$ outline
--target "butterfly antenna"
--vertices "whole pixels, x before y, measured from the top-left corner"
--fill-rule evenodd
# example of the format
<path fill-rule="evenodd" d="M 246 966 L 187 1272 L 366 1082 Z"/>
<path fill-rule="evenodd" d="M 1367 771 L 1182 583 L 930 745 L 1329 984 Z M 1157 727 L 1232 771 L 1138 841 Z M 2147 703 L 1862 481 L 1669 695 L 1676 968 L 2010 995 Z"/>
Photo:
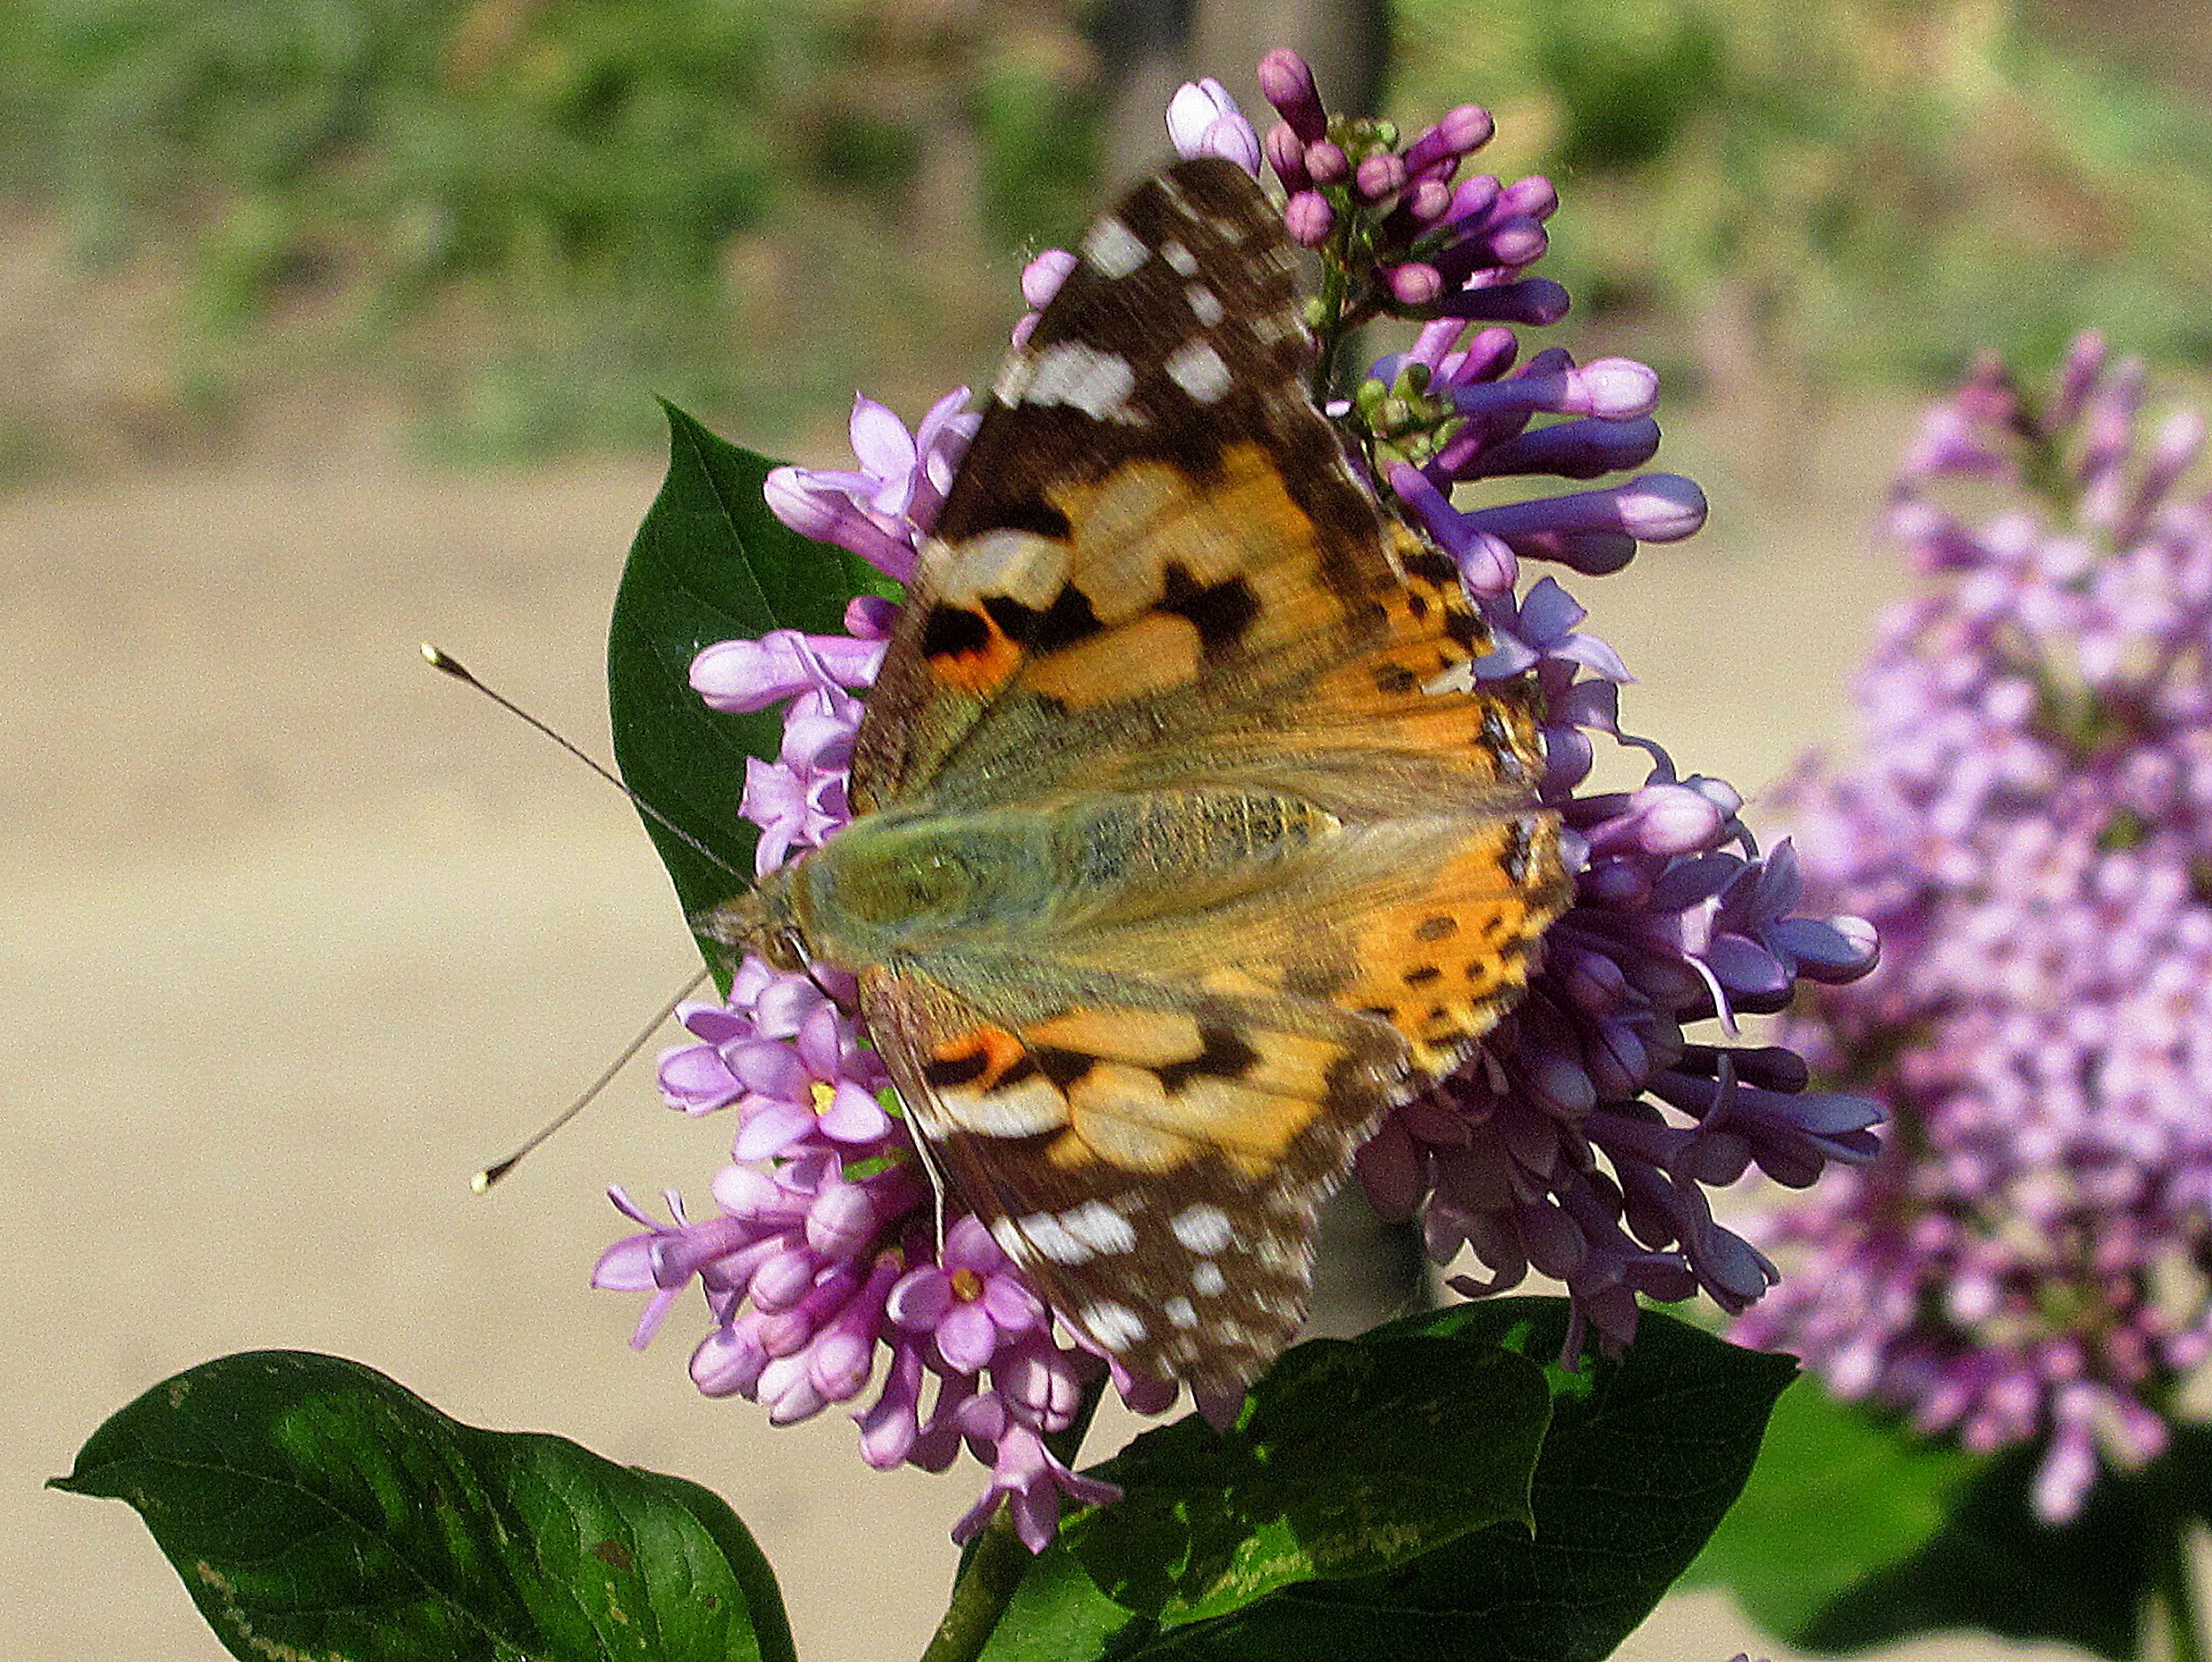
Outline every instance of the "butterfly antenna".
<path fill-rule="evenodd" d="M 718 868 L 738 878 L 749 887 L 754 881 L 753 874 L 741 870 L 633 790 L 612 770 L 539 718 L 477 678 L 460 662 L 427 641 L 420 645 L 423 656 L 431 667 L 476 690 L 550 740 L 623 794 L 642 814 Z"/>
<path fill-rule="evenodd" d="M 658 1029 L 708 978 L 709 969 L 702 967 L 653 1015 L 624 1049 L 571 1104 L 508 1155 L 477 1172 L 470 1180 L 471 1190 L 479 1194 L 485 1193 L 511 1172 L 527 1156 L 594 1101 L 648 1042 Z"/>

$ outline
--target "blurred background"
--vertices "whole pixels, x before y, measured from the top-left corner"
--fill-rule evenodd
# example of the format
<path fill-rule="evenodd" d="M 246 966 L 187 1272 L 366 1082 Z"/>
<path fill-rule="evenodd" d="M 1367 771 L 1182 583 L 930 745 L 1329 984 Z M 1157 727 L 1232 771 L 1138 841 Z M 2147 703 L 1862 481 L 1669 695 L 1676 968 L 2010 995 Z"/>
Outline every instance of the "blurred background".
<path fill-rule="evenodd" d="M 0 1379 L 0 1610 L 17 1656 L 213 1658 L 221 1652 L 129 1512 L 38 1491 L 104 1415 L 163 1376 L 225 1350 L 283 1344 L 356 1355 L 476 1423 L 541 1427 L 709 1484 L 733 1500 L 780 1568 L 804 1655 L 913 1656 L 942 1604 L 967 1479 L 869 1473 L 841 1416 L 771 1433 L 756 1410 L 689 1392 L 682 1323 L 640 1361 L 622 1347 L 635 1309 L 583 1278 L 617 1223 L 599 1186 L 702 1186 L 723 1136 L 657 1109 L 647 1066 L 490 1200 L 468 1195 L 466 1177 L 570 1095 L 686 974 L 687 940 L 648 844 L 614 795 L 414 659 L 426 635 L 594 749 L 606 742 L 599 655 L 622 555 L 659 477 L 657 392 L 761 449 L 830 462 L 856 385 L 912 416 L 947 385 L 986 378 L 1018 307 L 1016 274 L 1167 150 L 1159 114 L 1178 80 L 1215 73 L 1257 111 L 1249 67 L 1273 43 L 1307 50 L 1331 99 L 1419 120 L 1466 100 L 1496 113 L 1490 171 L 1551 173 L 1564 195 L 1545 269 L 1577 297 L 1559 345 L 1646 357 L 1666 377 L 1665 464 L 1704 483 L 1711 526 L 1582 594 L 1636 672 L 1627 720 L 1753 797 L 1804 748 L 1847 733 L 1844 692 L 1871 614 L 1904 583 L 1870 528 L 1916 401 L 1989 346 L 2039 375 L 2084 324 L 2182 373 L 2212 352 L 2212 14 L 2183 0 L 0 0 L 0 1094 L 10 1144 Z M 1772 1650 L 1721 1599 L 1673 1602 L 1621 1654 L 1658 1659 Z"/>

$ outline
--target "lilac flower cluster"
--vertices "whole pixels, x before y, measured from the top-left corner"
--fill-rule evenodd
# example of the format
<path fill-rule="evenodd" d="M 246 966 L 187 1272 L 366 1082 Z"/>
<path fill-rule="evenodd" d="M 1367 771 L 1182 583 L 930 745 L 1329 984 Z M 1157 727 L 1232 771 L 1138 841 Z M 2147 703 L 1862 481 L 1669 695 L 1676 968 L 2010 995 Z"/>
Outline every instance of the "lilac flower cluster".
<path fill-rule="evenodd" d="M 689 1361 L 695 1386 L 708 1396 L 740 1394 L 764 1404 L 772 1424 L 791 1424 L 859 1396 L 877 1374 L 879 1346 L 889 1353 L 874 1401 L 857 1413 L 863 1458 L 881 1470 L 908 1463 L 942 1472 L 965 1446 L 991 1470 L 985 1494 L 954 1532 L 964 1540 L 1007 1502 L 1021 1540 L 1040 1551 L 1056 1528 L 1063 1495 L 1088 1504 L 1115 1498 L 1114 1487 L 1071 1471 L 1045 1441 L 1073 1425 L 1083 1384 L 1105 1364 L 1052 1340 L 1050 1315 L 978 1220 L 964 1215 L 935 1241 L 929 1192 L 881 1061 L 850 1014 L 853 987 L 827 967 L 811 977 L 780 974 L 749 958 L 725 1001 L 684 1006 L 680 1018 L 697 1043 L 669 1050 L 661 1059 L 660 1088 L 670 1105 L 695 1115 L 733 1107 L 738 1120 L 731 1161 L 711 1183 L 718 1215 L 694 1222 L 674 1192 L 665 1197 L 671 1223 L 660 1223 L 617 1189 L 611 1198 L 643 1230 L 609 1246 L 593 1274 L 595 1286 L 651 1294 L 632 1341 L 641 1349 L 657 1332 L 671 1304 L 696 1278 L 714 1323 Z M 1117 1381 L 1134 1407 L 1157 1412 L 1173 1389 L 1122 1376 Z"/>
<path fill-rule="evenodd" d="M 1468 105 L 1405 143 L 1385 124 L 1329 115 L 1301 59 L 1277 51 L 1261 65 L 1261 85 L 1281 117 L 1262 140 L 1216 82 L 1184 87 L 1168 116 L 1179 151 L 1271 167 L 1288 194 L 1287 229 L 1339 276 L 1338 308 L 1314 320 L 1324 356 L 1351 324 L 1381 315 L 1422 324 L 1410 351 L 1380 361 L 1354 398 L 1328 407 L 1374 478 L 1457 563 L 1494 637 L 1473 677 L 1530 683 L 1545 714 L 1543 800 L 1561 813 L 1579 868 L 1574 906 L 1550 932 L 1526 998 L 1463 1071 L 1394 1115 L 1358 1157 L 1357 1172 L 1379 1210 L 1423 1216 L 1439 1262 L 1471 1246 L 1486 1276 L 1453 1284 L 1471 1294 L 1509 1288 L 1533 1268 L 1565 1283 L 1578 1312 L 1568 1348 L 1633 1339 L 1638 1293 L 1676 1301 L 1704 1291 L 1735 1312 L 1773 1283 L 1768 1262 L 1712 1218 L 1703 1191 L 1758 1166 L 1784 1184 L 1810 1184 L 1828 1161 L 1872 1158 L 1872 1104 L 1809 1089 L 1806 1067 L 1789 1051 L 1691 1042 L 1686 1023 L 1783 1007 L 1799 980 L 1848 981 L 1873 965 L 1873 934 L 1857 920 L 1797 916 L 1798 878 L 1787 844 L 1762 858 L 1725 782 L 1678 772 L 1664 749 L 1620 729 L 1618 691 L 1630 675 L 1555 578 L 1521 583 L 1524 559 L 1597 576 L 1625 565 L 1640 542 L 1679 540 L 1703 524 L 1704 500 L 1689 480 L 1657 473 L 1580 492 L 1463 512 L 1450 500 L 1460 483 L 1539 473 L 1588 481 L 1641 464 L 1657 450 L 1657 377 L 1642 364 L 1543 350 L 1521 361 L 1513 324 L 1548 324 L 1565 313 L 1564 291 L 1525 271 L 1544 251 L 1550 184 L 1458 174 L 1491 134 L 1489 116 Z M 753 1395 L 787 1421 L 862 1393 L 876 1344 L 890 1351 L 881 1396 L 858 1415 L 870 1462 L 942 1466 L 964 1440 L 994 1473 L 965 1535 L 1008 1497 L 1032 1546 L 1049 1534 L 1060 1495 L 1099 1496 L 1046 1448 L 1098 1362 L 1052 1340 L 1049 1316 L 971 1218 L 930 1239 L 905 1130 L 852 1021 L 808 983 L 749 962 L 728 1003 L 685 1012 L 696 1043 L 664 1058 L 663 1091 L 687 1112 L 737 1107 L 736 1160 L 715 1184 L 718 1218 L 653 1225 L 609 1250 L 600 1283 L 654 1293 L 638 1342 L 695 1275 L 717 1324 L 692 1362 L 701 1389 Z M 760 827 L 763 870 L 836 834 L 859 701 L 881 661 L 886 609 L 857 602 L 841 637 L 780 633 L 702 652 L 692 683 L 712 708 L 750 711 L 788 703 L 780 756 L 751 765 L 742 811 Z M 777 469 L 766 497 L 785 523 L 907 578 L 974 424 L 963 389 L 938 403 L 912 437 L 882 406 L 858 400 L 851 426 L 858 471 Z M 1595 734 L 1642 755 L 1649 766 L 1634 789 L 1590 791 Z M 1052 250 L 1024 271 L 1022 339 L 1075 259 Z M 1176 1388 L 1115 1374 L 1131 1405 L 1158 1412 Z"/>
<path fill-rule="evenodd" d="M 1806 1258 L 1806 1270 L 1735 1328 L 1742 1340 L 1800 1352 L 1840 1394 L 1891 1405 L 1917 1429 L 1983 1451 L 2041 1440 L 2036 1509 L 2054 1522 L 2076 1515 L 2103 1461 L 2131 1468 L 2166 1447 L 2165 1407 L 2178 1379 L 2212 1354 L 2212 497 L 2175 492 L 2204 443 L 2204 423 L 2186 411 L 2146 431 L 2140 365 L 2108 362 L 2100 340 L 2084 337 L 2040 408 L 1990 361 L 1926 419 L 1892 501 L 1893 527 L 1935 590 L 1887 617 L 1861 683 L 1864 752 L 1848 765 L 1806 771 L 1795 793 L 1808 875 L 1817 894 L 1874 919 L 1888 945 L 1881 974 L 1821 996 L 1788 1032 L 1820 1068 L 1882 1099 L 1899 1133 L 1882 1161 L 1771 1222 L 1768 1239 Z M 1951 507 L 1979 493 L 1995 509 L 1968 520 Z"/>

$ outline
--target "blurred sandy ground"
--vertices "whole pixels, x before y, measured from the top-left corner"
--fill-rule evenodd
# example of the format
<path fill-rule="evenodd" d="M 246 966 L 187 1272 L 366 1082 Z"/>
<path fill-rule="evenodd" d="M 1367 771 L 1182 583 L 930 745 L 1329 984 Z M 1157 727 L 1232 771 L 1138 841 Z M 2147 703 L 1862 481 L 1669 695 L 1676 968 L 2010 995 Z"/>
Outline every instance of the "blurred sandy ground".
<path fill-rule="evenodd" d="M 0 501 L 0 1087 L 10 1150 L 0 1384 L 0 1628 L 23 1662 L 105 1654 L 167 1662 L 221 1655 L 132 1511 L 38 1489 L 106 1414 L 173 1371 L 246 1347 L 320 1347 L 370 1362 L 467 1421 L 558 1431 L 609 1456 L 698 1479 L 732 1500 L 780 1571 L 803 1656 L 869 1659 L 917 1655 L 943 1600 L 973 1479 L 869 1472 L 842 1415 L 772 1433 L 749 1404 L 705 1402 L 685 1382 L 689 1316 L 641 1359 L 624 1347 L 636 1301 L 588 1290 L 585 1273 L 618 1225 L 601 1185 L 701 1187 L 726 1132 L 660 1110 L 646 1064 L 493 1198 L 472 1198 L 466 1176 L 571 1093 L 687 972 L 688 949 L 662 874 L 628 808 L 571 763 L 418 662 L 415 642 L 431 637 L 559 726 L 604 750 L 601 642 L 624 550 L 658 478 L 649 462 L 462 478 L 418 471 L 370 456 L 42 488 Z M 1708 533 L 1583 591 L 1645 684 L 1629 693 L 1630 724 L 1751 791 L 1840 726 L 1843 687 L 1876 605 L 1898 582 L 1864 536 L 1905 412 L 1857 409 L 1782 454 L 1717 420 L 1677 420 L 1662 462 L 1700 476 L 1716 504 Z M 1621 1654 L 1632 1662 L 1772 1650 L 1719 1597 L 1673 1602 Z"/>

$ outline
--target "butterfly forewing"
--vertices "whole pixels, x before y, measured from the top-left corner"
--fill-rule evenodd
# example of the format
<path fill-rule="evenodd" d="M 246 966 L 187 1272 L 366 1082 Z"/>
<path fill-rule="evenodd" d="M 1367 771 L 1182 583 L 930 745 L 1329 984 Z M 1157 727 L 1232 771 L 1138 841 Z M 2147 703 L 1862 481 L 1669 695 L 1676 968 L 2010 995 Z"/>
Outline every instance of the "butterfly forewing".
<path fill-rule="evenodd" d="M 1227 161 L 1185 161 L 1141 187 L 1085 237 L 1078 266 L 997 379 L 867 705 L 854 757 L 854 801 L 893 823 L 1021 850 L 1017 866 L 979 881 L 1019 904 L 956 927 L 909 931 L 859 962 L 865 1016 L 915 1122 L 959 1191 L 1067 1320 L 1135 1371 L 1225 1391 L 1256 1375 L 1297 1330 L 1308 1293 L 1316 1208 L 1387 1110 L 1459 1061 L 1521 988 L 1531 947 L 1565 896 L 1552 818 L 1533 804 L 1534 724 L 1518 695 L 1472 691 L 1464 666 L 1487 647 L 1448 563 L 1385 513 L 1303 388 L 1309 348 L 1296 310 L 1293 252 L 1258 184 Z M 821 901 L 813 920 L 818 951 L 861 936 Z"/>

